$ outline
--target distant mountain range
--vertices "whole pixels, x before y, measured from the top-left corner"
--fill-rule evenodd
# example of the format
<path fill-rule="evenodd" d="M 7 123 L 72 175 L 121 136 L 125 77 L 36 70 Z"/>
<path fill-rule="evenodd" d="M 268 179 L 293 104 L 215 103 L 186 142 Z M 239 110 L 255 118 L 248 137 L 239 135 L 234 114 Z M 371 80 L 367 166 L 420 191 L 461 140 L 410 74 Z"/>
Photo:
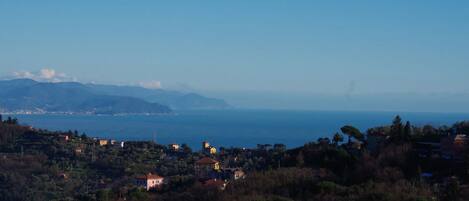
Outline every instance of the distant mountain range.
<path fill-rule="evenodd" d="M 39 82 L 28 79 L 17 79 L 13 80 L 6 80 L 0 81 L 0 111 L 5 112 L 22 113 L 76 113 L 99 114 L 154 114 L 169 113 L 174 109 L 220 109 L 230 107 L 224 100 L 208 98 L 192 93 L 188 94 L 174 91 L 159 90 L 146 89 L 141 87 L 123 86 L 84 84 L 76 82 L 61 82 L 57 83 Z"/>

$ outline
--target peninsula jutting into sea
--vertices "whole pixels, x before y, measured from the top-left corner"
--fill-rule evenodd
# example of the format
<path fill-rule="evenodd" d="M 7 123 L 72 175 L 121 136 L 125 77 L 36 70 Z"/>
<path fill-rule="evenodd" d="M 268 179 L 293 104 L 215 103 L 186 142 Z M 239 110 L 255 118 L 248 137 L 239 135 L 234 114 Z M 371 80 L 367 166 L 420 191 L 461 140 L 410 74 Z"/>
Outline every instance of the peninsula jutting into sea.
<path fill-rule="evenodd" d="M 183 143 L 160 144 L 153 141 L 123 141 L 92 137 L 76 131 L 50 131 L 21 124 L 17 118 L 8 117 L 0 121 L 0 193 L 2 200 L 54 200 L 58 199 L 79 200 L 266 200 L 302 200 L 305 196 L 316 200 L 431 200 L 435 199 L 454 200 L 468 196 L 469 188 L 464 184 L 467 173 L 469 135 L 469 122 L 458 122 L 451 126 L 434 127 L 430 126 L 418 127 L 402 121 L 401 117 L 396 116 L 390 125 L 371 128 L 363 132 L 351 125 L 340 127 L 341 132 L 309 142 L 305 142 L 304 146 L 287 148 L 285 144 L 259 144 L 254 148 L 221 147 L 206 141 L 200 142 L 199 152 Z"/>
<path fill-rule="evenodd" d="M 0 112 L 12 114 L 106 114 L 110 115 L 129 114 L 146 114 L 146 115 L 171 113 L 173 109 L 221 109 L 230 107 L 225 101 L 219 99 L 209 98 L 193 93 L 187 93 L 157 89 L 148 89 L 136 86 L 122 86 L 108 85 L 84 84 L 77 82 L 61 82 L 57 83 L 45 82 L 40 82 L 29 79 L 14 79 L 12 80 L 0 80 Z"/>

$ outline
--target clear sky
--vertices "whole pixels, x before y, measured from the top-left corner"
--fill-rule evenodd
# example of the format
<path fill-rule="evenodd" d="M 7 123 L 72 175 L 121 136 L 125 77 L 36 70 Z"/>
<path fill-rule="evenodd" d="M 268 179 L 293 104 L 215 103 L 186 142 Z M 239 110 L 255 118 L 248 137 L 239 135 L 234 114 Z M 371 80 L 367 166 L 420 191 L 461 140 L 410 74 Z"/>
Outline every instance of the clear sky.
<path fill-rule="evenodd" d="M 125 1 L 121 0 L 97 1 L 0 0 L 0 74 L 5 75 L 22 70 L 32 72 L 47 68 L 76 77 L 80 80 L 123 84 L 156 81 L 161 81 L 163 87 L 181 85 L 205 91 L 254 91 L 339 94 L 351 91 L 355 93 L 402 92 L 444 92 L 469 93 L 469 0 L 444 1 L 440 0 L 392 0 L 386 1 L 366 0 L 348 1 L 344 0 L 304 1 L 256 0 L 236 1 Z"/>

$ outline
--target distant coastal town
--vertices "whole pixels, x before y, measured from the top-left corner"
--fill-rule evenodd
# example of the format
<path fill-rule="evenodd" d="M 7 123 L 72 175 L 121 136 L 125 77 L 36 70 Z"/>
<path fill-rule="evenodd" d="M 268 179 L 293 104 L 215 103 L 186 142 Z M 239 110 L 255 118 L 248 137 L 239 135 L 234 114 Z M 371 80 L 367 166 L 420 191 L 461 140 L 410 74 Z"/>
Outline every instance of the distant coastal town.
<path fill-rule="evenodd" d="M 295 148 L 288 149 L 284 144 L 259 144 L 254 148 L 232 148 L 218 147 L 207 141 L 201 142 L 200 151 L 194 151 L 188 145 L 173 143 L 164 145 L 151 141 L 122 141 L 91 137 L 76 131 L 50 131 L 20 124 L 20 120 L 10 117 L 0 118 L 0 200 L 228 200 L 432 200 L 457 200 L 469 196 L 469 147 L 469 122 L 458 122 L 450 127 L 444 126 L 437 128 L 430 126 L 416 127 L 397 116 L 389 126 L 370 128 L 365 133 L 350 125 L 341 127 L 339 132 Z"/>

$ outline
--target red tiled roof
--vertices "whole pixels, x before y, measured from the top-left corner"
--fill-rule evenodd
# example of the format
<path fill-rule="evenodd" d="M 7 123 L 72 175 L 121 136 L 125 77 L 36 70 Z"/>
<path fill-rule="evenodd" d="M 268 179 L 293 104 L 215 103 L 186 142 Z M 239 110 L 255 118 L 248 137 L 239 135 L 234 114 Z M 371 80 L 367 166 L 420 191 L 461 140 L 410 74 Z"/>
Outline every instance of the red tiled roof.
<path fill-rule="evenodd" d="M 156 179 L 165 178 L 160 176 L 156 174 L 147 173 L 149 174 L 146 175 L 138 176 L 135 178 L 143 180 L 154 179 Z"/>
<path fill-rule="evenodd" d="M 205 186 L 214 187 L 223 187 L 225 186 L 225 182 L 223 180 L 215 179 L 209 179 L 211 180 L 207 180 L 204 184 Z"/>
<path fill-rule="evenodd" d="M 214 164 L 219 162 L 215 160 L 208 157 L 205 157 L 201 159 L 196 162 L 196 164 Z"/>

